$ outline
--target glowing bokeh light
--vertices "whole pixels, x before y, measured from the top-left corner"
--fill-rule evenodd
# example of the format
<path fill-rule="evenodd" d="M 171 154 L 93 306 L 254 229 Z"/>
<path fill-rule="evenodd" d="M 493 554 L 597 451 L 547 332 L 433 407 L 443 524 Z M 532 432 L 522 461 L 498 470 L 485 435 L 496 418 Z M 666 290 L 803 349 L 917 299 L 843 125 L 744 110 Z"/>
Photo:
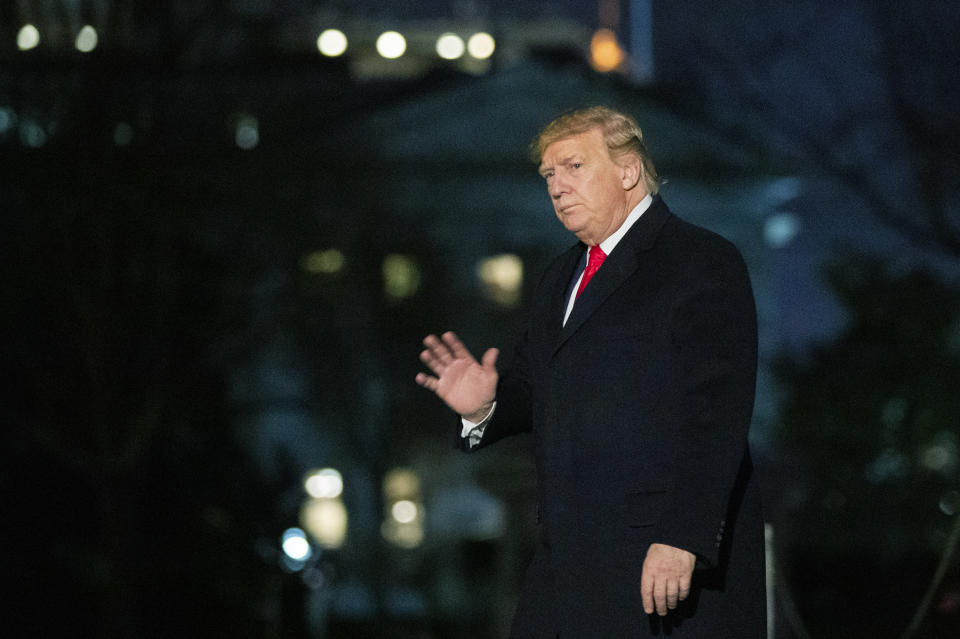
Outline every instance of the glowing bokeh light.
<path fill-rule="evenodd" d="M 325 29 L 319 36 L 317 40 L 317 49 L 324 55 L 330 57 L 334 57 L 342 55 L 346 50 L 348 46 L 348 41 L 346 36 L 342 31 L 335 29 Z"/>
<path fill-rule="evenodd" d="M 342 252 L 337 249 L 329 249 L 325 250 L 312 252 L 303 258 L 302 263 L 302 268 L 306 271 L 313 274 L 331 274 L 339 272 L 344 266 L 345 262 L 345 258 Z"/>
<path fill-rule="evenodd" d="M 513 254 L 503 254 L 484 259 L 478 266 L 477 271 L 482 282 L 486 296 L 493 301 L 504 306 L 514 306 L 520 301 L 523 281 L 523 263 L 520 257 Z"/>
<path fill-rule="evenodd" d="M 31 120 L 22 120 L 19 127 L 19 134 L 21 142 L 27 147 L 36 148 L 42 147 L 47 142 L 47 132 L 42 125 Z"/>
<path fill-rule="evenodd" d="M 625 53 L 618 43 L 614 32 L 608 29 L 599 29 L 594 34 L 591 40 L 590 46 L 591 56 L 591 62 L 595 69 L 602 72 L 608 72 L 618 69 L 623 63 L 625 59 Z"/>
<path fill-rule="evenodd" d="M 134 134 L 134 129 L 128 122 L 119 122 L 115 127 L 113 137 L 114 143 L 118 146 L 127 146 L 132 142 Z"/>
<path fill-rule="evenodd" d="M 40 39 L 40 34 L 37 28 L 31 24 L 25 24 L 19 31 L 17 37 L 17 45 L 20 50 L 24 51 L 32 49 L 39 45 Z"/>
<path fill-rule="evenodd" d="M 408 256 L 396 254 L 391 254 L 384 259 L 382 270 L 385 294 L 390 298 L 399 299 L 407 298 L 415 294 L 419 287 L 420 281 L 420 269 L 416 262 Z"/>
<path fill-rule="evenodd" d="M 420 481 L 418 476 L 413 470 L 405 468 L 396 468 L 389 471 L 385 476 L 383 482 L 383 491 L 386 499 L 392 501 L 412 498 L 418 496 L 420 491 Z"/>
<path fill-rule="evenodd" d="M 14 111 L 10 108 L 0 107 L 0 134 L 6 133 L 8 131 L 13 128 L 16 119 Z"/>
<path fill-rule="evenodd" d="M 465 51 L 465 45 L 463 40 L 458 35 L 451 33 L 444 33 L 438 39 L 436 45 L 436 52 L 442 58 L 448 60 L 454 60 L 462 57 Z"/>
<path fill-rule="evenodd" d="M 799 218 L 794 214 L 787 212 L 780 212 L 768 217 L 764 224 L 764 238 L 768 246 L 778 249 L 786 247 L 794 240 L 801 230 L 801 223 Z"/>
<path fill-rule="evenodd" d="M 391 516 L 398 522 L 402 524 L 409 524 L 416 520 L 418 513 L 418 507 L 413 501 L 407 500 L 401 500 L 394 503 L 391 509 Z"/>
<path fill-rule="evenodd" d="M 340 496 L 343 490 L 343 480 L 340 472 L 332 468 L 325 468 L 309 472 L 304 482 L 305 491 L 315 498 L 334 498 Z"/>
<path fill-rule="evenodd" d="M 952 516 L 960 512 L 960 492 L 952 490 L 944 494 L 941 498 L 939 505 L 942 512 L 948 516 Z"/>
<path fill-rule="evenodd" d="M 238 147 L 244 150 L 250 150 L 256 147 L 259 142 L 259 129 L 257 119 L 252 116 L 246 115 L 239 118 L 235 131 L 235 142 Z"/>
<path fill-rule="evenodd" d="M 492 56 L 495 49 L 495 40 L 490 34 L 483 32 L 479 32 L 472 35 L 467 42 L 467 50 L 472 57 L 482 60 L 487 59 Z"/>
<path fill-rule="evenodd" d="M 341 548 L 346 538 L 348 525 L 348 517 L 346 508 L 342 500 L 335 498 L 331 499 L 310 499 L 305 501 L 301 509 L 300 518 L 301 525 L 305 528 L 319 546 L 329 549 Z"/>
<path fill-rule="evenodd" d="M 288 529 L 283 533 L 281 546 L 285 555 L 291 559 L 298 561 L 305 561 L 309 559 L 312 554 L 310 544 L 306 537 L 306 535 L 302 529 L 293 527 Z"/>
<path fill-rule="evenodd" d="M 376 42 L 376 47 L 379 54 L 383 57 L 389 59 L 395 59 L 400 57 L 406 52 L 406 41 L 403 35 L 395 31 L 386 31 L 379 36 Z"/>
<path fill-rule="evenodd" d="M 98 36 L 96 30 L 90 25 L 85 25 L 79 32 L 75 41 L 75 47 L 79 52 L 88 53 L 94 50 L 98 43 Z"/>

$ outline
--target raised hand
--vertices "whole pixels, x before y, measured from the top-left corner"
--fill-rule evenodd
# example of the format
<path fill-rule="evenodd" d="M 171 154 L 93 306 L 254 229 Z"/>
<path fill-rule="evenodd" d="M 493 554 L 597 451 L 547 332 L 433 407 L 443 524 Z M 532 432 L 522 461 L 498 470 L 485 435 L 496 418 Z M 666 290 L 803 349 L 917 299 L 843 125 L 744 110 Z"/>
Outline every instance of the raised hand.
<path fill-rule="evenodd" d="M 453 332 L 446 332 L 439 338 L 431 333 L 423 341 L 426 348 L 420 355 L 420 359 L 434 374 L 417 373 L 416 382 L 426 388 L 433 391 L 455 412 L 472 422 L 480 422 L 489 413 L 495 398 L 498 375 L 495 365 L 499 350 L 492 348 L 484 353 L 481 363 L 477 361 Z"/>

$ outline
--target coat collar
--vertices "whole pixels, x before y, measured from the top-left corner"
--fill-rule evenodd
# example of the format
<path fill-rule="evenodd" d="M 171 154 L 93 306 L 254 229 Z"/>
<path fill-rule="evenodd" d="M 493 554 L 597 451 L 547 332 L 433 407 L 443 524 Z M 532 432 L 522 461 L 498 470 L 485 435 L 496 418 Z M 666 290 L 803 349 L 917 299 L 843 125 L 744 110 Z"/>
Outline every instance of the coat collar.
<path fill-rule="evenodd" d="M 649 208 L 625 235 L 594 276 L 577 301 L 566 323 L 559 330 L 554 353 L 574 334 L 605 300 L 637 270 L 642 254 L 653 246 L 663 226 L 672 214 L 659 196 L 655 196 Z M 584 244 L 580 243 L 570 249 L 561 261 L 561 268 L 553 298 L 558 325 L 562 320 L 569 280 L 577 276 L 575 270 L 586 248 Z"/>

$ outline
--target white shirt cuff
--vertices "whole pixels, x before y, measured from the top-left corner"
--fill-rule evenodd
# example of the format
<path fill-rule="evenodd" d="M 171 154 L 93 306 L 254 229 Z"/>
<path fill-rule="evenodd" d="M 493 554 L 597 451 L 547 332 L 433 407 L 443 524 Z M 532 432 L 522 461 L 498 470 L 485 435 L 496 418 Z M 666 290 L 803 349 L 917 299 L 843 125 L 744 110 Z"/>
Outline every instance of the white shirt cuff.
<path fill-rule="evenodd" d="M 462 425 L 461 437 L 468 440 L 468 445 L 472 447 L 476 446 L 481 439 L 485 428 L 489 422 L 494 412 L 496 405 L 496 401 L 494 401 L 488 414 L 479 422 L 473 422 L 465 418 L 461 417 Z"/>

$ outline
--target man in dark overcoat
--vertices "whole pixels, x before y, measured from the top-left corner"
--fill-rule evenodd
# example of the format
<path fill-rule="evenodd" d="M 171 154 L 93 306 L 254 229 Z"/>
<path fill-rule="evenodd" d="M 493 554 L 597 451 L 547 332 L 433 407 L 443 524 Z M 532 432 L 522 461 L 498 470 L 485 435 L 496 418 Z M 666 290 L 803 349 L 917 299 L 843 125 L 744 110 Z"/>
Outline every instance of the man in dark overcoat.
<path fill-rule="evenodd" d="M 417 382 L 433 391 L 461 416 L 463 448 L 474 451 L 515 433 L 533 431 L 538 479 L 539 537 L 510 632 L 513 639 L 624 639 L 667 636 L 679 639 L 760 639 L 766 636 L 763 523 L 747 438 L 754 397 L 757 349 L 756 314 L 748 273 L 739 251 L 724 238 L 675 217 L 657 193 L 659 180 L 634 119 L 601 106 L 565 114 L 546 127 L 535 143 L 535 154 L 557 217 L 580 241 L 550 264 L 533 295 L 528 326 L 509 371 L 496 369 L 497 349 L 489 349 L 478 362 L 452 332 L 425 337 L 421 359 L 431 372 L 418 374 Z"/>

